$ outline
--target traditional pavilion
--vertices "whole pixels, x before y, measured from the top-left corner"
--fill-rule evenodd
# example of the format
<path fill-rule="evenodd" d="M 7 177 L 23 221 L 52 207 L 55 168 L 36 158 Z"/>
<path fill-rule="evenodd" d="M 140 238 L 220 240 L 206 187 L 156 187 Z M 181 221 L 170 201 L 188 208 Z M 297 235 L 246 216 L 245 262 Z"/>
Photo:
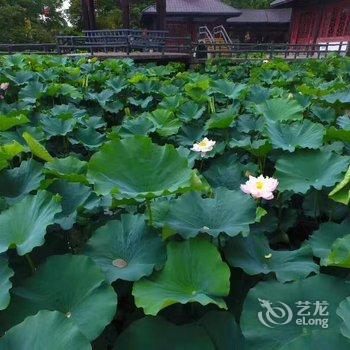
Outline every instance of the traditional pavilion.
<path fill-rule="evenodd" d="M 191 36 L 192 40 L 196 40 L 198 35 L 199 27 L 206 26 L 210 29 L 219 25 L 225 25 L 228 18 L 239 16 L 242 12 L 226 4 L 219 0 L 168 0 L 166 3 L 166 28 L 171 36 Z M 154 4 L 144 10 L 142 14 L 142 25 L 149 29 L 156 29 L 156 8 Z"/>
<path fill-rule="evenodd" d="M 279 8 L 292 7 L 292 13 L 290 33 L 290 43 L 295 44 L 335 43 L 344 42 L 350 42 L 350 0 L 275 0 L 271 5 L 272 7 Z"/>
<path fill-rule="evenodd" d="M 240 9 L 241 15 L 237 17 L 229 18 L 225 26 L 229 34 L 233 41 L 261 43 L 268 42 L 276 42 L 281 43 L 288 42 L 289 38 L 289 30 L 291 18 L 291 8 L 283 8 L 281 9 L 269 9 L 265 10 L 249 9 Z"/>

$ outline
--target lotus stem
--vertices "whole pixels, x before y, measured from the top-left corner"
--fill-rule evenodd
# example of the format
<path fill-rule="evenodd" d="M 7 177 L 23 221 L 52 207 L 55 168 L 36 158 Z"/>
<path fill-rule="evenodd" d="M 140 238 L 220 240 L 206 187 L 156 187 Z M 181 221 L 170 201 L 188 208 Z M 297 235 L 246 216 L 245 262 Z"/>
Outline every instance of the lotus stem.
<path fill-rule="evenodd" d="M 29 254 L 28 252 L 26 255 L 25 253 L 25 257 L 30 267 L 32 273 L 34 274 L 36 270 L 35 264 L 34 263 L 30 255 Z"/>
<path fill-rule="evenodd" d="M 150 199 L 146 199 L 146 205 L 149 217 L 149 226 L 153 226 L 153 216 L 151 207 L 151 203 Z"/>

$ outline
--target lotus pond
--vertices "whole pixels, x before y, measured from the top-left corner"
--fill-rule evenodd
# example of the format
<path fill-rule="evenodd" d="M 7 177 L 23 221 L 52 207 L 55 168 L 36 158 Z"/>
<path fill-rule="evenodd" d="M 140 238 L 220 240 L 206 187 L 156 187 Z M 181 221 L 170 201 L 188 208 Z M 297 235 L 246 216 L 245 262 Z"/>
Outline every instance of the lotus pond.
<path fill-rule="evenodd" d="M 350 222 L 349 213 L 350 185 L 350 59 L 336 57 L 290 63 L 282 61 L 235 63 L 216 60 L 189 70 L 181 64 L 157 65 L 138 65 L 130 61 L 75 59 L 52 57 L 15 55 L 0 58 L 0 350 L 77 350 L 98 349 L 137 350 L 141 349 L 206 350 L 259 349 L 263 350 L 350 349 Z"/>

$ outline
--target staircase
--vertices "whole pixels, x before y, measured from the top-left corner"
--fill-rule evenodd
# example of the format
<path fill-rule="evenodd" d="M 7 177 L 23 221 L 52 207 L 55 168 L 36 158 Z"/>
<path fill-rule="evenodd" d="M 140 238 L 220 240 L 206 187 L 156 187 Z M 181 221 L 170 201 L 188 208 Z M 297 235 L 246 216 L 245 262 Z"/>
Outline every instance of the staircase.
<path fill-rule="evenodd" d="M 220 56 L 229 56 L 232 46 L 232 41 L 223 25 L 221 25 L 213 28 L 213 32 L 211 32 L 207 26 L 203 26 L 199 27 L 198 42 L 206 45 L 208 51 L 213 53 L 208 54 L 209 57 L 216 53 L 220 53 Z"/>

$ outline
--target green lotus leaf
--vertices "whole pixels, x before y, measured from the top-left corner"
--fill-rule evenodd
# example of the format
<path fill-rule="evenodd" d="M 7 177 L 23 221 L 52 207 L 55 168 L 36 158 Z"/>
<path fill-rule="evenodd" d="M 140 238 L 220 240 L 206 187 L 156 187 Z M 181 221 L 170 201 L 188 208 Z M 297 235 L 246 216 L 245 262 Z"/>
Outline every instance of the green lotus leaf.
<path fill-rule="evenodd" d="M 288 190 L 298 193 L 305 193 L 312 187 L 320 191 L 324 187 L 329 187 L 340 181 L 342 177 L 342 174 L 346 169 L 349 163 L 349 156 L 341 156 L 330 151 L 316 150 L 294 152 L 293 154 L 285 155 L 278 159 L 275 166 L 276 172 L 274 176 L 279 180 L 279 190 L 282 192 Z"/>
<path fill-rule="evenodd" d="M 85 186 L 79 183 L 72 183 L 65 180 L 58 179 L 51 183 L 47 189 L 51 193 L 59 195 L 62 199 L 61 204 L 62 208 L 62 212 L 56 215 L 55 219 L 55 223 L 58 223 L 62 229 L 67 230 L 71 229 L 76 221 L 77 217 L 77 209 L 83 206 L 90 196 L 92 192 L 90 187 Z"/>
<path fill-rule="evenodd" d="M 93 155 L 88 165 L 88 178 L 95 186 L 95 190 L 98 194 L 105 195 L 112 193 L 124 198 L 151 198 L 174 193 L 182 189 L 191 187 L 192 170 L 189 169 L 187 160 L 181 157 L 172 145 L 159 146 L 153 143 L 150 138 L 139 136 L 135 136 L 122 140 L 113 140 L 103 145 L 99 151 Z"/>
<path fill-rule="evenodd" d="M 9 290 L 11 289 L 12 285 L 10 278 L 15 275 L 14 274 L 13 270 L 8 266 L 8 261 L 4 257 L 0 255 L 0 310 L 6 309 L 10 301 L 10 295 Z"/>
<path fill-rule="evenodd" d="M 118 77 L 111 79 L 108 80 L 106 85 L 111 88 L 114 92 L 114 93 L 118 93 L 127 88 L 128 86 L 127 82 L 123 77 L 119 76 Z"/>
<path fill-rule="evenodd" d="M 56 117 L 50 117 L 46 115 L 45 114 L 41 120 L 41 124 L 43 128 L 43 129 L 50 137 L 59 135 L 64 136 L 68 134 L 68 133 L 72 131 L 77 121 L 76 120 L 72 118 L 68 119 Z"/>
<path fill-rule="evenodd" d="M 142 115 L 134 119 L 129 118 L 124 120 L 123 123 L 119 129 L 117 129 L 117 133 L 122 137 L 129 137 L 135 135 L 147 135 L 155 131 L 156 127 L 151 120 L 146 117 L 145 118 L 145 114 L 142 114 Z"/>
<path fill-rule="evenodd" d="M 350 103 L 350 90 L 348 89 L 349 90 L 339 91 L 338 92 L 325 96 L 323 99 L 329 103 L 334 104 L 338 102 L 344 104 L 346 104 Z"/>
<path fill-rule="evenodd" d="M 325 132 L 324 128 L 321 124 L 313 123 L 309 120 L 305 120 L 305 121 L 289 124 L 278 122 L 271 122 L 271 121 L 267 123 L 267 133 L 274 148 L 285 150 L 290 152 L 294 152 L 296 148 L 304 148 L 317 149 L 321 147 L 323 142 L 323 136 Z"/>
<path fill-rule="evenodd" d="M 83 97 L 82 93 L 75 87 L 74 86 L 67 83 L 53 83 L 47 86 L 47 94 L 50 96 L 57 97 L 61 96 L 68 97 L 71 99 L 75 100 L 80 101 Z"/>
<path fill-rule="evenodd" d="M 86 177 L 87 167 L 87 162 L 81 160 L 73 156 L 69 156 L 65 158 L 56 158 L 51 162 L 45 164 L 45 173 L 58 178 L 64 179 L 71 182 L 79 182 L 84 184 L 88 184 L 88 181 Z"/>
<path fill-rule="evenodd" d="M 161 267 L 165 260 L 165 250 L 161 238 L 154 233 L 146 224 L 144 216 L 140 215 L 122 215 L 120 220 L 109 221 L 106 225 L 98 229 L 92 237 L 87 243 L 85 254 L 91 257 L 106 275 L 107 278 L 111 283 L 119 279 L 130 281 L 138 281 L 141 277 L 150 275 L 155 267 Z"/>
<path fill-rule="evenodd" d="M 152 114 L 148 117 L 153 123 L 156 128 L 156 132 L 161 136 L 163 137 L 167 137 L 173 135 L 177 133 L 182 124 L 182 122 L 174 116 L 173 112 L 170 111 L 165 109 L 158 109 L 151 113 Z"/>
<path fill-rule="evenodd" d="M 46 87 L 41 82 L 37 81 L 30 81 L 27 85 L 20 90 L 19 94 L 19 98 L 24 101 L 30 104 L 35 104 L 37 100 L 41 98 L 45 93 L 46 91 Z"/>
<path fill-rule="evenodd" d="M 215 198 L 202 198 L 200 194 L 196 192 L 192 192 L 184 195 L 175 200 L 167 203 L 168 207 L 167 211 L 163 213 L 158 213 L 155 207 L 155 218 L 158 224 L 169 228 L 175 231 L 185 238 L 194 237 L 200 233 L 203 232 L 216 237 L 221 233 L 225 233 L 230 236 L 234 236 L 242 233 L 246 234 L 249 233 L 249 224 L 255 223 L 256 213 L 256 205 L 253 199 L 249 196 L 240 191 L 229 190 L 224 188 L 218 188 L 215 192 Z"/>
<path fill-rule="evenodd" d="M 148 96 L 147 98 L 143 99 L 136 99 L 132 97 L 129 97 L 128 100 L 129 103 L 137 107 L 141 107 L 143 109 L 147 109 L 149 105 L 153 100 L 153 96 Z"/>
<path fill-rule="evenodd" d="M 237 116 L 237 109 L 235 108 L 230 108 L 214 115 L 206 122 L 205 127 L 206 130 L 215 129 L 224 129 L 228 128 L 232 125 L 234 121 Z"/>
<path fill-rule="evenodd" d="M 35 316 L 31 316 L 27 318 L 21 323 L 13 327 L 0 339 L 0 350 L 26 350 L 30 349 L 41 350 L 64 350 L 92 350 L 91 346 L 87 338 L 83 335 L 72 321 L 60 312 L 43 310 L 38 312 Z"/>
<path fill-rule="evenodd" d="M 161 310 L 166 307 L 176 303 L 185 304 L 191 302 L 197 302 L 203 305 L 213 303 L 217 305 L 221 308 L 226 308 L 226 304 L 222 298 L 228 295 L 230 287 L 230 271 L 228 267 L 222 260 L 220 255 L 215 246 L 205 240 L 197 239 L 191 239 L 183 242 L 169 242 L 167 248 L 167 260 L 163 270 L 155 273 L 150 277 L 142 279 L 134 283 L 133 292 L 136 306 L 144 309 L 145 314 L 150 315 L 155 315 Z"/>
<path fill-rule="evenodd" d="M 61 212 L 61 207 L 59 203 L 59 198 L 53 197 L 46 191 L 41 191 L 34 195 L 28 195 L 5 211 L 1 212 L 0 217 L 0 253 L 7 251 L 8 248 L 16 248 L 19 255 L 23 255 L 31 251 L 35 247 L 42 245 L 44 242 L 44 237 L 46 233 L 46 228 L 50 225 L 54 223 L 54 218 L 57 213 Z"/>
<path fill-rule="evenodd" d="M 257 157 L 264 157 L 268 155 L 272 149 L 272 146 L 267 139 L 252 140 L 251 136 L 245 136 L 243 137 L 239 137 L 239 139 L 233 139 L 229 142 L 229 146 L 232 148 L 241 148 L 245 150 L 246 150 L 252 154 Z"/>
<path fill-rule="evenodd" d="M 332 222 L 322 223 L 318 230 L 314 231 L 309 240 L 312 249 L 315 256 L 321 259 L 321 265 L 327 265 L 327 259 L 331 251 L 333 245 L 336 240 L 350 234 L 350 220 L 345 220 L 340 224 Z"/>
<path fill-rule="evenodd" d="M 343 320 L 343 322 L 340 329 L 342 335 L 348 338 L 350 338 L 350 297 L 348 297 L 340 303 L 338 308 L 336 312 L 339 317 Z"/>
<path fill-rule="evenodd" d="M 50 256 L 34 275 L 12 290 L 11 304 L 0 317 L 2 327 L 8 328 L 23 321 L 27 317 L 35 314 L 41 310 L 49 310 L 61 312 L 77 326 L 82 334 L 91 341 L 95 339 L 112 320 L 116 312 L 117 296 L 113 289 L 105 280 L 103 274 L 89 257 L 76 255 L 63 255 L 59 256 Z"/>
<path fill-rule="evenodd" d="M 237 121 L 237 130 L 241 132 L 242 133 L 249 133 L 263 130 L 264 124 L 264 118 L 262 117 L 257 118 L 256 116 L 248 115 L 241 115 Z"/>
<path fill-rule="evenodd" d="M 85 148 L 93 150 L 99 147 L 104 143 L 106 139 L 106 135 L 99 132 L 94 129 L 96 128 L 89 127 L 87 128 L 78 128 L 69 138 L 70 142 L 73 144 L 82 144 Z"/>
<path fill-rule="evenodd" d="M 206 107 L 202 107 L 198 104 L 192 101 L 188 101 L 180 106 L 178 116 L 181 121 L 188 122 L 191 120 L 196 120 L 202 117 L 202 116 L 206 109 Z"/>
<path fill-rule="evenodd" d="M 53 161 L 53 158 L 45 148 L 45 147 L 40 144 L 36 139 L 27 132 L 24 132 L 23 135 L 22 135 L 30 149 L 32 153 L 41 159 L 46 160 L 44 161 L 49 162 Z"/>
<path fill-rule="evenodd" d="M 251 275 L 275 273 L 277 280 L 281 282 L 286 282 L 305 278 L 312 273 L 318 273 L 318 265 L 313 262 L 313 255 L 310 246 L 304 245 L 299 249 L 291 251 L 277 251 L 270 248 L 267 238 L 263 235 L 254 235 L 250 234 L 247 238 L 237 237 L 231 238 L 225 247 L 225 255 L 228 262 L 231 266 L 242 268 L 247 274 Z"/>
<path fill-rule="evenodd" d="M 34 160 L 30 160 L 26 161 L 23 161 L 19 167 L 4 171 L 0 172 L 0 196 L 4 197 L 9 204 L 12 204 L 17 202 L 30 192 L 37 189 L 44 178 L 44 176 L 42 172 L 43 166 L 39 163 Z"/>
<path fill-rule="evenodd" d="M 318 106 L 312 106 L 311 110 L 314 115 L 323 123 L 330 123 L 334 122 L 336 118 L 336 114 L 334 109 L 330 107 L 326 108 L 325 108 Z"/>
<path fill-rule="evenodd" d="M 299 120 L 303 118 L 303 106 L 299 105 L 297 101 L 283 98 L 276 98 L 274 99 L 266 100 L 265 102 L 256 106 L 257 110 L 264 115 L 267 120 L 278 121 L 284 121 Z"/>
<path fill-rule="evenodd" d="M 342 129 L 346 130 L 350 130 L 350 117 L 348 115 L 344 115 L 337 118 L 337 125 Z"/>
<path fill-rule="evenodd" d="M 225 350 L 229 349 L 236 350 L 241 350 L 244 344 L 241 332 L 234 319 L 233 315 L 228 312 L 217 312 L 211 311 L 198 321 L 188 324 L 179 326 L 171 323 L 159 317 L 146 317 L 132 323 L 118 338 L 114 348 L 116 350 L 140 350 L 144 349 L 161 350 L 165 348 L 173 349 L 192 350 L 215 350 Z"/>
<path fill-rule="evenodd" d="M 237 99 L 241 94 L 244 89 L 246 88 L 246 84 L 236 84 L 232 82 L 225 80 L 218 80 L 214 82 L 214 84 L 213 89 L 212 87 L 213 92 L 222 94 L 227 97 L 233 100 Z"/>
<path fill-rule="evenodd" d="M 346 234 L 342 237 L 336 238 L 336 240 L 335 240 L 330 248 L 330 252 L 328 256 L 325 260 L 325 265 L 330 266 L 334 266 L 346 268 L 350 268 L 350 235 L 349 230 L 347 234 Z"/>
<path fill-rule="evenodd" d="M 23 114 L 18 114 L 20 115 L 10 116 L 0 115 L 0 131 L 5 131 L 12 128 L 12 127 L 25 124 L 29 122 L 30 120 Z"/>
<path fill-rule="evenodd" d="M 19 154 L 24 151 L 24 147 L 16 141 L 12 141 L 11 143 L 3 145 L 0 146 L 0 171 L 8 166 L 8 161 L 12 160 L 13 158 Z"/>
<path fill-rule="evenodd" d="M 335 201 L 343 204 L 348 205 L 350 200 L 350 167 L 349 167 L 343 178 L 329 194 L 329 197 Z"/>
<path fill-rule="evenodd" d="M 248 344 L 247 349 L 254 349 L 265 350 L 269 349 L 282 350 L 327 349 L 335 349 L 344 350 L 349 349 L 350 341 L 340 334 L 341 319 L 336 315 L 336 310 L 340 302 L 350 294 L 350 285 L 343 280 L 327 275 L 322 274 L 291 283 L 284 284 L 277 282 L 261 282 L 249 291 L 244 303 L 241 319 L 241 327 Z M 308 316 L 299 315 L 302 305 L 306 305 L 303 314 Z M 325 306 L 317 307 L 324 301 Z M 314 319 L 319 319 L 318 324 Z"/>
<path fill-rule="evenodd" d="M 214 159 L 211 163 L 210 167 L 203 174 L 208 181 L 211 186 L 215 188 L 220 187 L 225 187 L 232 190 L 235 189 L 235 190 L 239 189 L 241 184 L 242 184 L 247 180 L 244 176 L 245 171 L 248 170 L 247 167 L 240 163 L 238 158 L 234 155 L 222 156 L 224 157 Z"/>

